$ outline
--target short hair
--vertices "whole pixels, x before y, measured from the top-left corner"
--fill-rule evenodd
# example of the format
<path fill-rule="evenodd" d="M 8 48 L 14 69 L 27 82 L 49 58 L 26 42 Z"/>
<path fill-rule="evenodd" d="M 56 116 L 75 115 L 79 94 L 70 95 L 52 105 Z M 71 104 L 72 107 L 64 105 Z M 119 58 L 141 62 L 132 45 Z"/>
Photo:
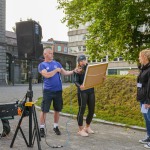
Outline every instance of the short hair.
<path fill-rule="evenodd" d="M 45 51 L 46 53 L 48 50 L 52 50 L 52 48 L 50 47 L 45 47 L 43 51 L 43 55 Z"/>
<path fill-rule="evenodd" d="M 48 49 L 52 50 L 52 47 L 44 47 L 43 50 Z"/>
<path fill-rule="evenodd" d="M 142 50 L 140 53 L 145 56 L 146 56 L 149 62 L 150 62 L 150 48 L 149 48 Z"/>

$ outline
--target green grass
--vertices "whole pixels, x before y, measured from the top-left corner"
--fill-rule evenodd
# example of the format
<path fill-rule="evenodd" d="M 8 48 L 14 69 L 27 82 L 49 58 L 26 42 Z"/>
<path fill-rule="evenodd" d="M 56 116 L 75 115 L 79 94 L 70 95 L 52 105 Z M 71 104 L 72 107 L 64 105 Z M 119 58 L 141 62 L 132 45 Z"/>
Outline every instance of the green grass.
<path fill-rule="evenodd" d="M 104 120 L 122 123 L 127 125 L 134 125 L 138 126 L 145 127 L 143 117 L 140 111 L 140 105 L 138 101 L 137 103 L 136 96 L 136 77 L 134 76 L 107 76 L 107 78 L 103 84 L 95 87 L 95 93 L 96 101 L 95 110 L 96 118 L 98 118 Z M 67 113 L 73 114 L 77 114 L 78 110 L 77 96 L 76 94 L 77 90 L 75 86 L 71 84 L 71 86 L 64 89 L 63 92 L 63 104 L 64 104 L 62 112 Z M 36 104 L 40 106 L 40 105 L 42 98 L 39 98 L 38 102 Z M 86 112 L 87 114 L 87 109 Z"/>

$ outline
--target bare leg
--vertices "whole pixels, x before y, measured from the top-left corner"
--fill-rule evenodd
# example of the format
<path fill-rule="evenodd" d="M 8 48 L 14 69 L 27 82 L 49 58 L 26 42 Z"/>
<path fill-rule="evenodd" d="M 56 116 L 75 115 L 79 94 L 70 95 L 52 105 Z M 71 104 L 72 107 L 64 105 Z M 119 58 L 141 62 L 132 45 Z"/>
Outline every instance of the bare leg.
<path fill-rule="evenodd" d="M 79 126 L 79 130 L 80 132 L 83 128 L 83 126 Z"/>
<path fill-rule="evenodd" d="M 86 128 L 87 128 L 91 125 L 88 124 L 86 124 Z"/>
<path fill-rule="evenodd" d="M 54 123 L 57 123 L 58 125 L 59 117 L 59 112 L 58 111 L 54 111 Z"/>
<path fill-rule="evenodd" d="M 45 125 L 46 117 L 46 113 L 45 113 L 41 111 L 40 116 L 40 125 Z"/>

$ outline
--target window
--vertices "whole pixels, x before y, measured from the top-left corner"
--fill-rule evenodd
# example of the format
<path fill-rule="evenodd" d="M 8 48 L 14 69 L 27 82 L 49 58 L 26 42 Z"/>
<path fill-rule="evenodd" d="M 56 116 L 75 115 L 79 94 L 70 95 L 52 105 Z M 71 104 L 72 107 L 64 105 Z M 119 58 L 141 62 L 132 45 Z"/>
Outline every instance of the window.
<path fill-rule="evenodd" d="M 84 35 L 83 38 L 83 40 L 86 40 L 86 35 Z"/>
<path fill-rule="evenodd" d="M 78 47 L 70 47 L 69 49 L 69 53 L 77 53 L 78 51 Z"/>
<path fill-rule="evenodd" d="M 120 56 L 119 59 L 119 61 L 123 61 L 123 57 Z"/>
<path fill-rule="evenodd" d="M 102 60 L 102 62 L 106 62 L 106 55 Z"/>
<path fill-rule="evenodd" d="M 78 34 L 80 35 L 69 36 L 69 42 L 83 41 L 87 40 L 86 39 L 86 35 L 84 34 Z"/>
<path fill-rule="evenodd" d="M 118 61 L 118 58 L 114 58 L 113 62 L 114 61 Z"/>
<path fill-rule="evenodd" d="M 64 47 L 64 52 L 67 53 L 68 52 L 67 47 Z"/>
<path fill-rule="evenodd" d="M 69 48 L 69 53 L 72 53 L 72 48 Z"/>
<path fill-rule="evenodd" d="M 61 50 L 61 46 L 58 46 L 58 47 L 57 51 L 60 52 Z"/>
<path fill-rule="evenodd" d="M 8 53 L 6 53 L 6 69 L 8 77 L 7 75 L 8 78 L 6 79 L 10 81 L 10 78 L 11 74 L 10 76 L 11 72 L 11 55 Z"/>
<path fill-rule="evenodd" d="M 78 36 L 78 41 L 82 41 L 86 40 L 85 35 L 86 34 L 81 34 L 79 35 Z"/>
<path fill-rule="evenodd" d="M 78 46 L 78 51 L 81 51 L 81 46 Z"/>
<path fill-rule="evenodd" d="M 83 51 L 86 51 L 86 46 L 83 46 Z"/>
<path fill-rule="evenodd" d="M 117 69 L 108 69 L 108 75 L 117 75 Z"/>
<path fill-rule="evenodd" d="M 78 38 L 77 35 L 73 35 L 75 36 L 69 36 L 69 42 L 73 42 L 78 41 L 77 38 Z"/>

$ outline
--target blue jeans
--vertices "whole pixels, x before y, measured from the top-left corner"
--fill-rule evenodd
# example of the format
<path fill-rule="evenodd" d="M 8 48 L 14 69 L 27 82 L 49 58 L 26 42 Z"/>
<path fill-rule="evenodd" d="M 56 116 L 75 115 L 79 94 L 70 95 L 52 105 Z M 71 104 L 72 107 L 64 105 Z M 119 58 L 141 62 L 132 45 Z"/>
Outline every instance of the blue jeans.
<path fill-rule="evenodd" d="M 150 137 L 150 108 L 147 113 L 143 113 L 144 118 L 145 120 L 147 133 L 147 136 Z M 143 106 L 141 105 L 145 103 L 144 102 L 140 102 L 140 106 Z"/>

